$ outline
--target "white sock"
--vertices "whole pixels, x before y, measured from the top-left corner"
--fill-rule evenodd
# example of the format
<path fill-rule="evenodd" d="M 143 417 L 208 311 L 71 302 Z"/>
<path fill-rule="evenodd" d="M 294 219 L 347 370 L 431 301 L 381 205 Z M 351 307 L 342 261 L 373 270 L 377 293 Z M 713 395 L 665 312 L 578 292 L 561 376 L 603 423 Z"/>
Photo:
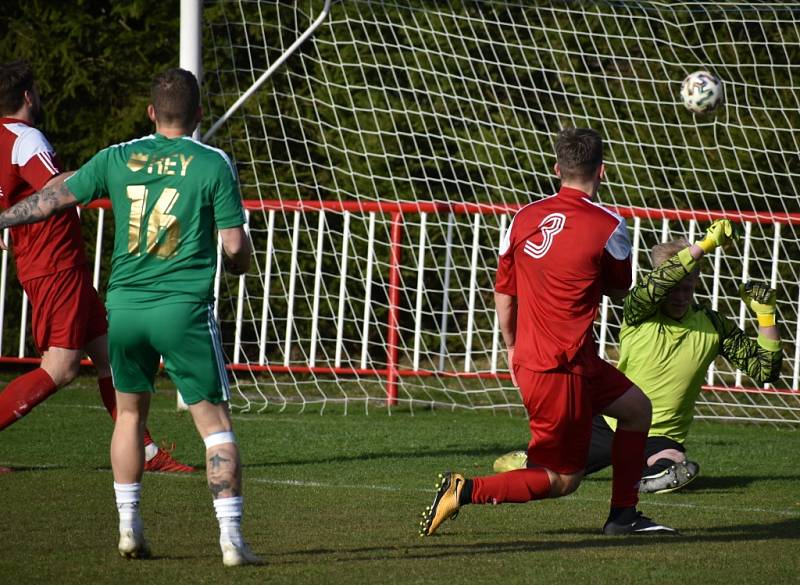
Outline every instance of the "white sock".
<path fill-rule="evenodd" d="M 227 543 L 231 543 L 238 547 L 242 547 L 243 541 L 241 531 L 241 522 L 243 503 L 243 497 L 230 497 L 213 500 L 213 503 L 220 528 L 220 545 Z"/>
<path fill-rule="evenodd" d="M 114 488 L 116 496 L 116 503 L 119 514 L 119 528 L 120 532 L 131 529 L 138 533 L 142 532 L 142 521 L 139 510 L 141 483 L 125 484 L 114 482 Z"/>

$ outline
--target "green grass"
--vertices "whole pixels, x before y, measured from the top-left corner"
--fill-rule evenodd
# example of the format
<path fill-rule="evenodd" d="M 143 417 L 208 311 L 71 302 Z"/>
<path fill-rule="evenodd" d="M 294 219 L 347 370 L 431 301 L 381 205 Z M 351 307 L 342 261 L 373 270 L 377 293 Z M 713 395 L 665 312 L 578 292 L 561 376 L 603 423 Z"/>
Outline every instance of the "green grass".
<path fill-rule="evenodd" d="M 528 430 L 522 417 L 465 412 L 384 413 L 354 409 L 345 418 L 328 409 L 324 415 L 272 413 L 236 416 L 235 423 L 245 462 L 245 534 L 255 550 L 268 560 L 266 567 L 223 569 L 217 543 L 217 526 L 202 472 L 191 476 L 145 475 L 143 493 L 143 518 L 156 558 L 146 561 L 125 561 L 116 554 L 116 517 L 108 458 L 111 425 L 87 377 L 79 385 L 62 391 L 0 436 L 0 464 L 21 467 L 14 473 L 0 476 L 0 582 L 5 584 L 78 583 L 103 584 L 257 583 L 392 584 L 431 583 L 797 583 L 800 563 L 797 547 L 800 534 L 800 433 L 790 429 L 697 422 L 690 440 L 691 455 L 702 463 L 701 477 L 682 493 L 643 496 L 641 510 L 681 530 L 681 537 L 608 538 L 597 534 L 605 517 L 610 484 L 608 471 L 586 480 L 577 493 L 567 498 L 526 504 L 465 507 L 457 520 L 445 523 L 436 536 L 422 540 L 416 532 L 420 511 L 430 503 L 437 473 L 450 468 L 474 475 L 489 473 L 495 456 L 526 443 Z M 187 462 L 201 466 L 204 451 L 187 414 L 174 411 L 174 392 L 161 391 L 154 400 L 150 426 L 155 436 L 177 441 L 176 456 Z"/>

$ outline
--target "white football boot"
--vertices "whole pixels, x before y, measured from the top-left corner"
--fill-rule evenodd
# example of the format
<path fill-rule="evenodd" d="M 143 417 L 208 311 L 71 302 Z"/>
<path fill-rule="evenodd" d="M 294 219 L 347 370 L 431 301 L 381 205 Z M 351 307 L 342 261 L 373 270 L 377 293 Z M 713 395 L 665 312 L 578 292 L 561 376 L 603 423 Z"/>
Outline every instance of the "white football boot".
<path fill-rule="evenodd" d="M 242 543 L 240 547 L 230 542 L 221 545 L 223 560 L 223 564 L 228 567 L 247 565 L 259 565 L 263 563 L 263 560 L 252 552 L 246 543 Z"/>
<path fill-rule="evenodd" d="M 120 537 L 118 547 L 119 552 L 122 557 L 130 559 L 139 559 L 148 558 L 151 553 L 149 546 L 142 531 L 138 532 L 132 529 L 125 529 L 120 532 Z"/>

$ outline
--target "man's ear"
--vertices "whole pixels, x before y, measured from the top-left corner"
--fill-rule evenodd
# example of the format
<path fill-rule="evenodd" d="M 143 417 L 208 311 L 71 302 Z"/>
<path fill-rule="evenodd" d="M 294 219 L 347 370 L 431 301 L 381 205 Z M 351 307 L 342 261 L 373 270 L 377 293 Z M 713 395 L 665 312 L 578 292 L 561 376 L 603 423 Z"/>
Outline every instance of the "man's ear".
<path fill-rule="evenodd" d="M 558 163 L 555 163 L 553 168 L 555 173 L 558 178 L 561 178 L 561 174 L 560 167 Z"/>
<path fill-rule="evenodd" d="M 157 123 L 156 114 L 153 104 L 148 104 L 147 109 L 147 113 L 148 117 L 154 124 Z"/>
<path fill-rule="evenodd" d="M 604 178 L 605 172 L 605 165 L 603 164 L 601 164 L 599 169 L 598 178 L 600 179 Z"/>

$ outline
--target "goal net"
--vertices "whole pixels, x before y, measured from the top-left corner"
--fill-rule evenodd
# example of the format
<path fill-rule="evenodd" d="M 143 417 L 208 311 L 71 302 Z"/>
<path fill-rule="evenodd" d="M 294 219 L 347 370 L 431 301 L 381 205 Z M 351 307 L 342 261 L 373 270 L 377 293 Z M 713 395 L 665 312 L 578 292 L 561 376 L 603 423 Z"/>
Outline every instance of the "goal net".
<path fill-rule="evenodd" d="M 235 157 L 256 252 L 252 272 L 240 278 L 220 278 L 218 312 L 238 391 L 235 404 L 245 409 L 326 407 L 465 408 L 522 411 L 519 396 L 511 384 L 492 302 L 498 243 L 516 208 L 558 190 L 553 171 L 553 135 L 564 126 L 591 126 L 605 136 L 607 175 L 598 199 L 628 218 L 637 274 L 650 269 L 649 250 L 656 243 L 681 236 L 696 240 L 711 220 L 722 216 L 741 223 L 745 237 L 734 252 L 719 252 L 706 262 L 697 296 L 755 336 L 757 327 L 736 294 L 740 283 L 751 279 L 769 283 L 778 290 L 780 326 L 785 348 L 781 378 L 763 389 L 722 359 L 711 365 L 697 411 L 701 417 L 800 423 L 798 368 L 800 129 L 800 10 L 794 3 L 594 2 L 352 0 L 334 3 L 322 25 L 209 140 Z M 323 1 L 224 1 L 207 3 L 204 14 L 204 82 L 207 128 L 318 18 Z M 703 68 L 723 79 L 726 102 L 715 114 L 701 118 L 683 108 L 678 95 L 682 78 Z M 596 335 L 601 355 L 615 362 L 621 307 L 605 301 L 598 312 Z"/>

